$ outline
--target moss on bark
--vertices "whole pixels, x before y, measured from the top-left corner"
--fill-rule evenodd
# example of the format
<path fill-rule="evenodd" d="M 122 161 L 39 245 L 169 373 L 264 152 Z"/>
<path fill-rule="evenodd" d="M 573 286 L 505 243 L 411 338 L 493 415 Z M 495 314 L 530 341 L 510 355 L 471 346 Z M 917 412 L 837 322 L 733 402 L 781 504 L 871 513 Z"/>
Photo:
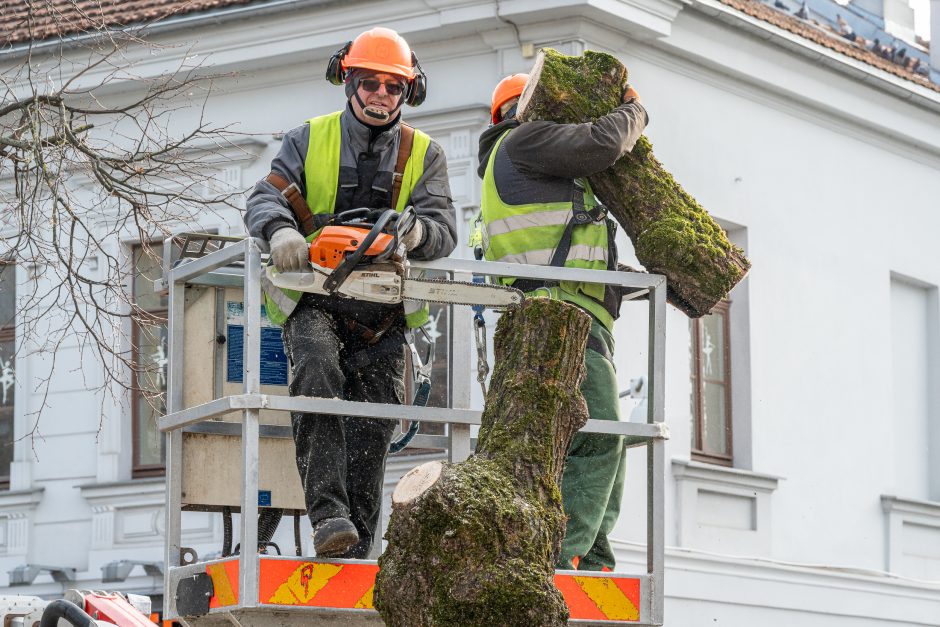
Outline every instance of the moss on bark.
<path fill-rule="evenodd" d="M 729 241 L 724 231 L 698 202 L 687 193 L 653 155 L 651 142 L 643 135 L 632 150 L 608 169 L 589 177 L 594 192 L 624 229 L 633 242 L 637 257 L 649 272 L 666 275 L 671 302 L 691 317 L 705 316 L 746 274 L 751 265 L 741 250 Z M 623 87 L 627 81 L 627 70 L 615 57 L 604 53 L 589 51 L 578 57 L 570 57 L 549 49 L 541 52 L 520 103 L 518 116 L 522 120 L 547 120 L 563 123 L 593 122 L 619 105 Z"/>
<path fill-rule="evenodd" d="M 551 626 L 567 624 L 568 608 L 553 581 L 555 563 L 564 531 L 565 520 L 559 487 L 565 454 L 574 434 L 587 421 L 587 409 L 579 389 L 584 374 L 583 355 L 591 320 L 581 310 L 562 302 L 535 297 L 500 319 L 495 338 L 495 367 L 483 415 L 476 453 L 464 463 L 445 465 L 438 480 L 413 501 L 394 504 L 386 536 L 388 547 L 380 559 L 374 599 L 384 621 L 391 626 Z"/>

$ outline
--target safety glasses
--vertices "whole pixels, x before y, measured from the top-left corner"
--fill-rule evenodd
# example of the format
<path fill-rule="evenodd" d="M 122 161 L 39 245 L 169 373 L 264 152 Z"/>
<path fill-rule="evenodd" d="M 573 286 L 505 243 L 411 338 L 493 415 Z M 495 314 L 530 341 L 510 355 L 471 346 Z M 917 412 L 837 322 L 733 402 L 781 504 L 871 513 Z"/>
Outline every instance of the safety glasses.
<path fill-rule="evenodd" d="M 402 83 L 395 81 L 389 81 L 383 82 L 375 78 L 364 78 L 359 80 L 359 86 L 367 92 L 374 93 L 378 91 L 380 86 L 384 84 L 387 93 L 391 96 L 398 96 L 402 94 L 405 88 L 405 87 Z"/>

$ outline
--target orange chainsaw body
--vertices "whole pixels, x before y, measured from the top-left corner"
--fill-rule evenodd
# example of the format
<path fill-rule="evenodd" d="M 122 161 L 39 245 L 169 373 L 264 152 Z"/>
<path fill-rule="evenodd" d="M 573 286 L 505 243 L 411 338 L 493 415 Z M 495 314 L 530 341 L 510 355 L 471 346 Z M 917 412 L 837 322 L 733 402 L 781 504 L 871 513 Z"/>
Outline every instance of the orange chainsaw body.
<path fill-rule="evenodd" d="M 309 257 L 311 262 L 322 267 L 334 269 L 342 262 L 346 255 L 357 250 L 360 244 L 369 233 L 371 229 L 346 226 L 339 226 L 331 225 L 323 228 L 320 233 L 310 244 Z M 385 233 L 380 233 L 364 254 L 368 258 L 382 253 L 393 243 L 393 236 Z"/>

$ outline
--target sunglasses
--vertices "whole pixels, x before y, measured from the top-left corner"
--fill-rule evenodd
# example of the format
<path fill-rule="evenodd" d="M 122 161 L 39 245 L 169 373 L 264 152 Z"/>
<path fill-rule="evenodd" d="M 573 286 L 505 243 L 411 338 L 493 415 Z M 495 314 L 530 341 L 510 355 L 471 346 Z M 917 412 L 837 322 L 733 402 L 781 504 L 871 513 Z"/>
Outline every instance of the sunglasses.
<path fill-rule="evenodd" d="M 398 96 L 402 94 L 405 88 L 403 84 L 399 82 L 393 81 L 382 82 L 375 78 L 364 78 L 359 81 L 359 86 L 367 92 L 374 93 L 378 91 L 380 86 L 384 84 L 387 94 L 391 96 Z"/>

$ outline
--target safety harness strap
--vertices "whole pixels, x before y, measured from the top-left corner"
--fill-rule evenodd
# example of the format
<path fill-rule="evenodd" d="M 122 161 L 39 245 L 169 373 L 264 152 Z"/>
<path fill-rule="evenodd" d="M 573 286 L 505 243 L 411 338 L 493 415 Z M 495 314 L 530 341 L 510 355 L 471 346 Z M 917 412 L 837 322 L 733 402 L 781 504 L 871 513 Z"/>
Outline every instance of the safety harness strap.
<path fill-rule="evenodd" d="M 414 140 L 415 132 L 414 128 L 402 122 L 400 124 L 400 136 L 399 149 L 393 177 L 392 197 L 390 206 L 394 208 L 398 206 L 398 201 L 400 194 L 406 166 L 411 155 Z"/>
<path fill-rule="evenodd" d="M 398 333 L 388 333 L 401 312 L 393 307 L 373 329 L 352 319 L 347 319 L 346 324 L 349 331 L 358 335 L 368 345 L 347 358 L 347 365 L 353 371 L 359 370 L 369 365 L 380 358 L 397 351 L 406 343 L 404 338 Z"/>
<path fill-rule="evenodd" d="M 308 236 L 326 226 L 333 219 L 333 214 L 313 214 L 297 184 L 289 181 L 278 173 L 272 171 L 264 179 L 277 189 L 287 201 L 304 235 Z"/>
<path fill-rule="evenodd" d="M 574 226 L 597 222 L 605 218 L 607 210 L 603 205 L 597 205 L 590 210 L 585 209 L 584 200 L 584 187 L 575 179 L 572 192 L 572 216 L 565 225 L 565 229 L 548 265 L 559 267 L 563 267 L 570 251 Z"/>

